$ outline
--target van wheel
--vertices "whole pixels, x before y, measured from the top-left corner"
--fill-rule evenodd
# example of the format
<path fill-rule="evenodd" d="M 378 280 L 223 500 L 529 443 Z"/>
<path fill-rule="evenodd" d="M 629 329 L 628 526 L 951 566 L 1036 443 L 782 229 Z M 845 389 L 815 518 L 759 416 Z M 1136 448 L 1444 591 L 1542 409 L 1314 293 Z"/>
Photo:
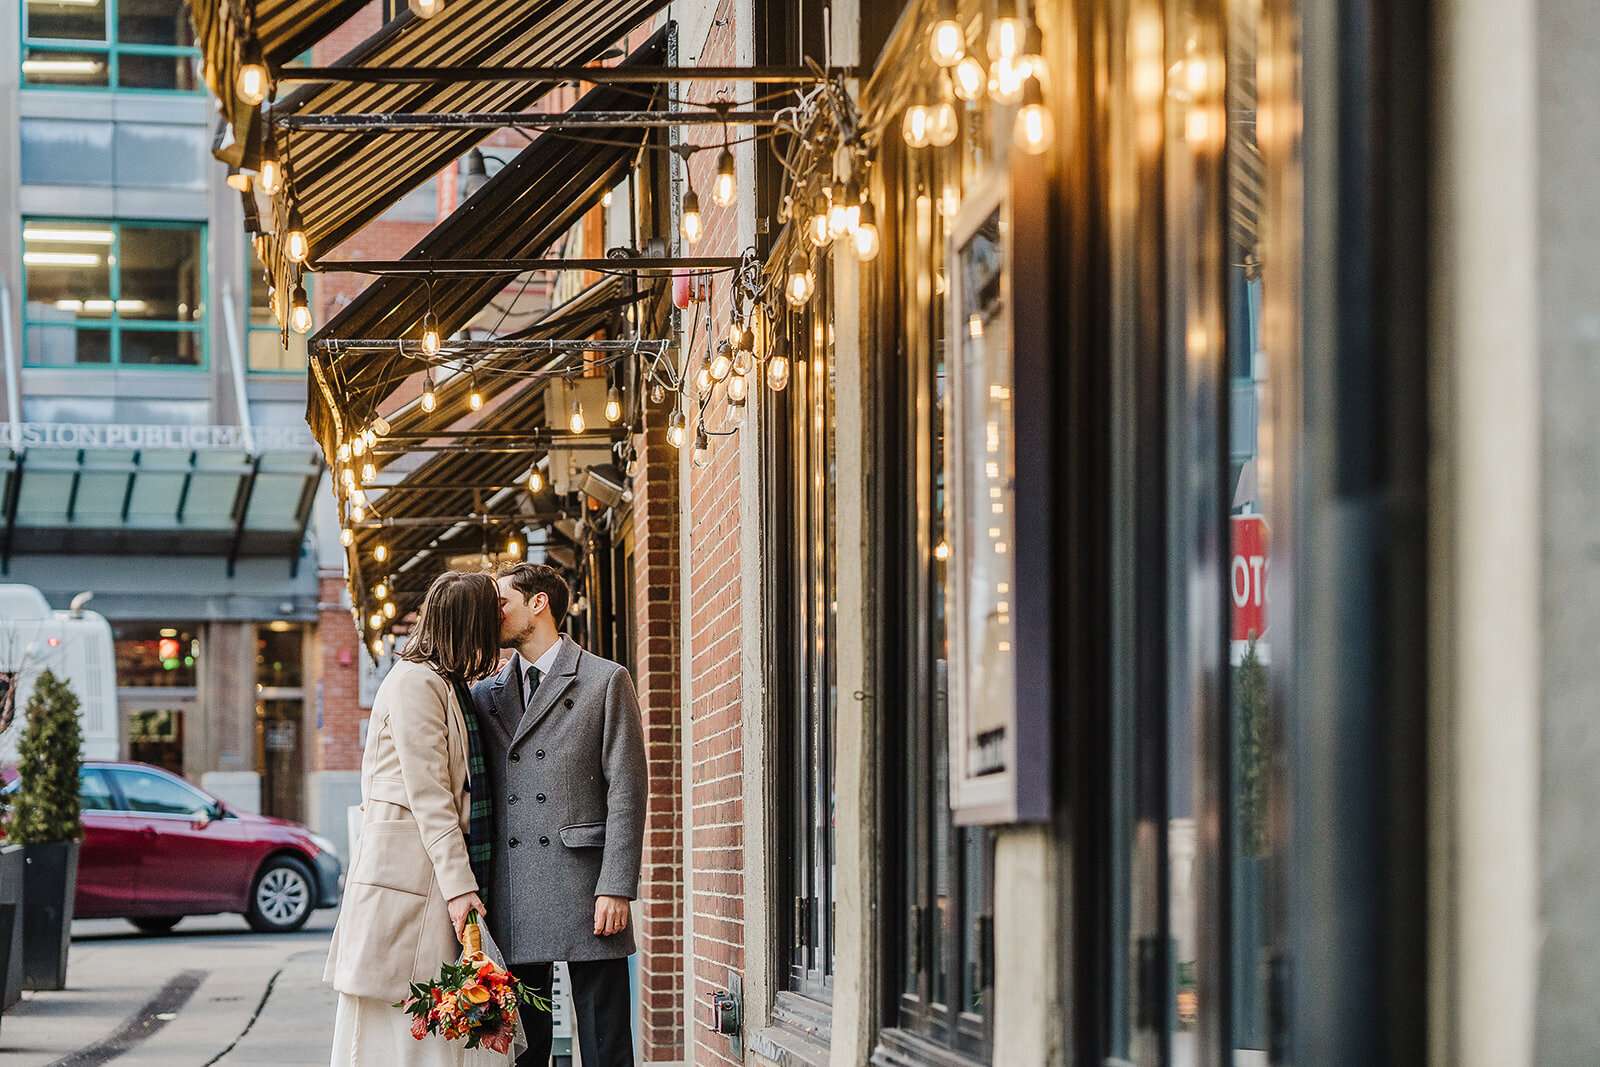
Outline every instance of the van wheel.
<path fill-rule="evenodd" d="M 277 856 L 268 860 L 259 872 L 251 890 L 249 907 L 244 917 L 255 931 L 266 933 L 285 933 L 300 929 L 312 913 L 315 894 L 314 876 L 306 864 L 290 856 Z"/>
<path fill-rule="evenodd" d="M 136 929 L 148 934 L 161 934 L 172 930 L 181 919 L 181 916 L 165 916 L 161 917 L 147 917 L 133 918 L 128 920 Z"/>

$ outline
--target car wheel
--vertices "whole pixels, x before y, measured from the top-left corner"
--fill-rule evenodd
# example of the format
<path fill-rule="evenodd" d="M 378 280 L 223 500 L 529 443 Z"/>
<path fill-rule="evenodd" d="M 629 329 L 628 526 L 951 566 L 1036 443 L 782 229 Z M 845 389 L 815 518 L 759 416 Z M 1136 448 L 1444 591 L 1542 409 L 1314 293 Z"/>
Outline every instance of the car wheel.
<path fill-rule="evenodd" d="M 165 933 L 173 929 L 181 919 L 181 916 L 165 916 L 163 917 L 148 917 L 132 918 L 128 920 L 136 929 L 148 934 L 156 934 Z"/>
<path fill-rule="evenodd" d="M 312 913 L 315 896 L 314 875 L 305 863 L 290 856 L 277 856 L 267 861 L 258 874 L 251 890 L 249 906 L 245 916 L 251 927 L 259 933 L 285 933 L 300 929 Z"/>

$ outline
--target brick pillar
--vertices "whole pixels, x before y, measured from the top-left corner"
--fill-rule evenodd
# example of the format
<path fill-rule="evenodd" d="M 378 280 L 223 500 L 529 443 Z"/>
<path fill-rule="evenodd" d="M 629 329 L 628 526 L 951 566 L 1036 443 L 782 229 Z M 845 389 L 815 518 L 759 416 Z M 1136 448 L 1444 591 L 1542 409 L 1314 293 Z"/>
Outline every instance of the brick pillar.
<path fill-rule="evenodd" d="M 651 787 L 642 868 L 638 938 L 640 985 L 640 1043 L 643 1062 L 681 1062 L 684 1050 L 682 1022 L 684 977 L 681 752 L 678 614 L 679 610 L 678 547 L 679 530 L 678 455 L 662 436 L 668 407 L 650 411 L 650 432 L 642 437 L 638 469 L 633 487 L 634 556 L 637 628 L 637 688 L 641 706 Z"/>
<path fill-rule="evenodd" d="M 320 689 L 320 722 L 312 755 L 312 771 L 359 771 L 361 762 L 360 724 L 367 714 L 359 705 L 359 673 L 360 639 L 345 601 L 345 578 L 339 570 L 324 568 L 319 571 L 319 616 L 314 645 L 314 678 Z"/>

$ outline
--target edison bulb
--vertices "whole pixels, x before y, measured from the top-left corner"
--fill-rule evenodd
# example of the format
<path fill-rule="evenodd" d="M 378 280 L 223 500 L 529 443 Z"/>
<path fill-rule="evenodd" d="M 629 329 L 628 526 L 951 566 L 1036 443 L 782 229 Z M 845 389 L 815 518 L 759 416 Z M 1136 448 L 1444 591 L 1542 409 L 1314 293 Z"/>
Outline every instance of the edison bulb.
<path fill-rule="evenodd" d="M 791 257 L 785 291 L 788 302 L 796 308 L 805 305 L 812 295 L 815 287 L 815 279 L 808 260 L 803 253 L 797 252 Z"/>
<path fill-rule="evenodd" d="M 811 214 L 807 218 L 805 228 L 805 236 L 813 246 L 820 249 L 826 247 L 832 240 L 828 225 L 829 205 L 827 194 L 819 191 L 813 199 Z"/>
<path fill-rule="evenodd" d="M 544 482 L 541 472 L 536 467 L 530 471 L 527 483 L 529 492 L 537 494 L 542 491 Z"/>
<path fill-rule="evenodd" d="M 681 449 L 686 439 L 685 417 L 681 410 L 675 410 L 670 417 L 669 426 L 667 433 L 667 440 L 673 447 Z"/>
<path fill-rule="evenodd" d="M 959 124 L 957 112 L 952 100 L 946 96 L 931 108 L 928 136 L 929 142 L 936 147 L 945 147 L 954 142 L 959 133 Z"/>
<path fill-rule="evenodd" d="M 285 250 L 288 257 L 294 263 L 304 263 L 309 256 L 309 246 L 308 239 L 303 229 L 297 226 L 288 231 L 285 241 Z"/>
<path fill-rule="evenodd" d="M 988 40 L 988 49 L 991 59 L 998 61 L 1002 59 L 1014 59 L 1021 54 L 1025 36 L 1025 25 L 1022 19 L 1015 16 L 1014 10 L 997 19 L 992 23 Z"/>
<path fill-rule="evenodd" d="M 274 158 L 266 157 L 261 160 L 257 174 L 257 182 L 262 192 L 270 196 L 274 195 L 282 188 L 283 180 L 283 171 L 278 161 Z"/>
<path fill-rule="evenodd" d="M 373 554 L 376 561 L 381 563 L 387 559 L 389 553 L 386 544 L 379 542 L 374 548 Z"/>
<path fill-rule="evenodd" d="M 384 615 L 388 618 L 394 618 L 397 612 L 396 605 L 391 601 L 386 600 L 383 604 L 382 609 Z"/>
<path fill-rule="evenodd" d="M 931 144 L 931 126 L 932 118 L 929 107 L 921 101 L 912 103 L 906 110 L 902 126 L 902 136 L 910 148 L 925 148 Z"/>
<path fill-rule="evenodd" d="M 519 541 L 514 537 L 508 540 L 506 546 L 506 555 L 513 559 L 519 558 L 521 554 L 521 546 Z"/>
<path fill-rule="evenodd" d="M 971 101 L 978 99 L 984 92 L 988 81 L 988 73 L 983 63 L 974 56 L 968 55 L 960 60 L 952 72 L 952 79 L 955 94 L 962 100 Z"/>
<path fill-rule="evenodd" d="M 296 333 L 305 334 L 310 331 L 312 324 L 312 316 L 309 307 L 307 294 L 303 283 L 297 282 L 292 292 L 290 326 Z"/>
<path fill-rule="evenodd" d="M 608 392 L 604 412 L 606 420 L 611 423 L 617 423 L 622 418 L 622 406 L 620 390 L 616 386 L 612 386 Z"/>
<path fill-rule="evenodd" d="M 245 63 L 239 68 L 236 78 L 235 87 L 236 95 L 240 101 L 251 107 L 261 104 L 265 98 L 269 84 L 269 74 L 263 62 L 256 56 Z"/>
<path fill-rule="evenodd" d="M 441 337 L 437 320 L 434 314 L 430 309 L 425 315 L 423 320 L 422 347 L 425 354 L 431 356 L 437 354 L 441 346 Z"/>
<path fill-rule="evenodd" d="M 953 18 L 944 18 L 934 24 L 931 30 L 929 43 L 931 56 L 939 66 L 948 68 L 958 64 L 963 57 L 965 50 L 964 36 L 960 23 Z"/>
<path fill-rule="evenodd" d="M 680 228 L 683 240 L 691 246 L 697 244 L 703 233 L 703 223 L 697 194 L 691 189 L 684 195 Z"/>
<path fill-rule="evenodd" d="M 721 382 L 728 377 L 733 365 L 730 345 L 724 341 L 718 347 L 716 354 L 711 363 L 709 370 L 710 376 L 714 382 Z"/>
<path fill-rule="evenodd" d="M 431 377 L 425 377 L 423 391 L 421 399 L 421 406 L 424 411 L 430 413 L 434 411 L 437 405 L 437 401 Z"/>
<path fill-rule="evenodd" d="M 344 547 L 349 547 L 353 544 L 354 536 L 353 530 L 348 527 L 342 527 L 340 537 L 341 542 Z"/>
<path fill-rule="evenodd" d="M 718 156 L 717 173 L 713 186 L 712 199 L 720 206 L 727 207 L 733 204 L 737 196 L 737 183 L 734 159 L 730 149 L 726 145 Z"/>
<path fill-rule="evenodd" d="M 712 452 L 709 436 L 702 427 L 697 433 L 694 450 L 691 459 L 693 466 L 702 469 L 706 468 L 710 463 Z"/>
<path fill-rule="evenodd" d="M 569 410 L 569 431 L 573 434 L 584 434 L 586 427 L 586 423 L 581 404 L 578 398 L 574 396 L 571 402 Z"/>
<path fill-rule="evenodd" d="M 1055 130 L 1053 118 L 1048 108 L 1043 104 L 1039 81 L 1029 78 L 1024 105 L 1018 112 L 1014 121 L 1014 144 L 1023 152 L 1034 155 L 1041 154 L 1049 149 L 1054 140 Z"/>
<path fill-rule="evenodd" d="M 766 378 L 768 387 L 775 392 L 782 392 L 789 385 L 790 374 L 790 364 L 788 358 L 780 353 L 770 358 L 767 363 Z"/>
<path fill-rule="evenodd" d="M 727 397 L 731 403 L 742 404 L 748 396 L 748 377 L 743 374 L 735 374 L 728 380 Z"/>
<path fill-rule="evenodd" d="M 374 587 L 374 594 L 378 599 L 383 600 L 388 599 L 388 588 L 387 583 L 380 581 Z"/>
<path fill-rule="evenodd" d="M 875 208 L 869 199 L 860 204 L 859 222 L 854 234 L 854 239 L 858 260 L 862 262 L 868 262 L 876 258 L 880 250 L 880 236 L 875 220 Z"/>

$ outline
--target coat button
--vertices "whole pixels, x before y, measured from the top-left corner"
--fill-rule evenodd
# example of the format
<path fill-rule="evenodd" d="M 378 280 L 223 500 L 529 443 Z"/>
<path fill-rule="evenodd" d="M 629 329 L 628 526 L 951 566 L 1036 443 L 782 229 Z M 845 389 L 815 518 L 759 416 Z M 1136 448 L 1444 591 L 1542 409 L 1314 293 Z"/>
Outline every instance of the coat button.
<path fill-rule="evenodd" d="M 546 836 L 541 836 L 540 841 L 541 846 L 549 846 L 549 838 Z"/>
<path fill-rule="evenodd" d="M 542 749 L 538 749 L 535 754 L 537 759 L 545 759 L 545 751 Z"/>
<path fill-rule="evenodd" d="M 518 847 L 519 843 L 520 843 L 518 838 L 513 837 L 509 839 L 508 845 L 513 848 Z"/>
<path fill-rule="evenodd" d="M 537 802 L 542 804 L 546 802 L 546 795 L 542 793 L 538 793 L 536 797 Z"/>
<path fill-rule="evenodd" d="M 514 804 L 517 802 L 518 798 L 515 794 L 508 796 L 507 800 L 508 804 Z"/>
<path fill-rule="evenodd" d="M 569 709 L 573 708 L 574 704 L 572 700 L 569 699 L 565 701 L 565 708 Z"/>
<path fill-rule="evenodd" d="M 510 756 L 510 761 L 514 763 L 520 761 L 520 752 L 513 752 Z"/>

